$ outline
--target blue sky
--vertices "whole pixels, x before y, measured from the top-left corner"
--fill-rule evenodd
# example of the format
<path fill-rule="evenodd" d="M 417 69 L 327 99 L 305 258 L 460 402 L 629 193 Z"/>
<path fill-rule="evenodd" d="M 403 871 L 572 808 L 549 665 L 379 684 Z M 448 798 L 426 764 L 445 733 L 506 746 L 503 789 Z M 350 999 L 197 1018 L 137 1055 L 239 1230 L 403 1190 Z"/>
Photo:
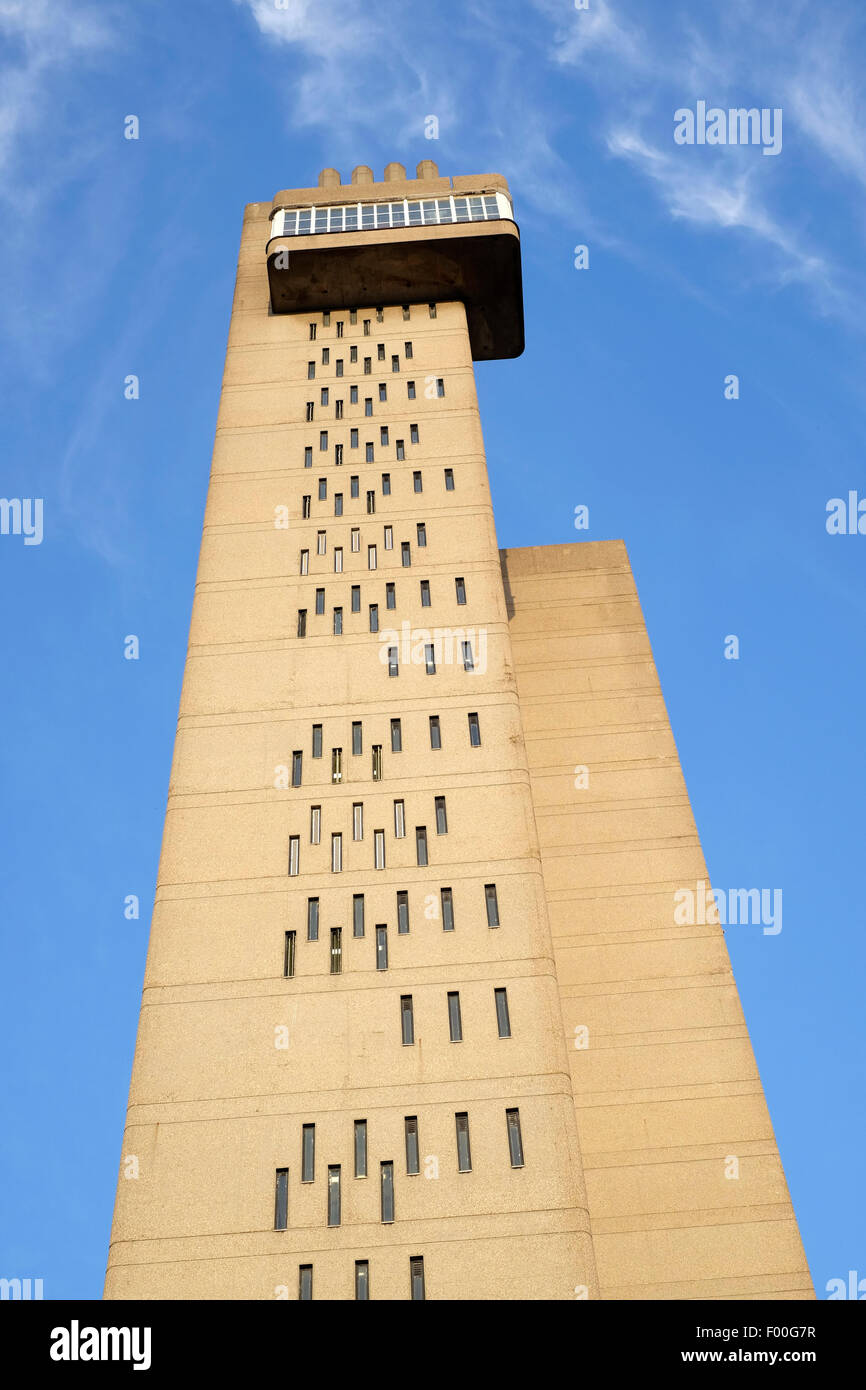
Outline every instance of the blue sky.
<path fill-rule="evenodd" d="M 783 932 L 731 927 L 726 937 L 816 1287 L 866 1265 L 860 1166 L 864 1141 L 862 819 L 866 535 L 828 536 L 826 502 L 866 488 L 864 433 L 866 174 L 863 6 L 795 0 L 618 0 L 437 3 L 294 0 L 138 0 L 0 0 L 1 496 L 45 499 L 42 544 L 2 534 L 2 871 L 0 1275 L 44 1277 L 46 1297 L 100 1297 L 243 206 L 315 181 L 319 169 L 435 158 L 444 174 L 502 171 L 510 181 L 523 243 L 527 352 L 517 361 L 478 364 L 477 375 L 500 545 L 625 538 L 711 875 L 714 885 L 783 888 Z M 674 144 L 674 110 L 697 104 L 783 109 L 783 150 Z M 123 638 L 139 635 L 141 660 L 123 660 Z M 123 918 L 125 895 L 141 896 L 141 920 Z M 590 531 L 574 532 L 576 505 L 590 506 Z M 140 400 L 124 400 L 124 377 L 140 376 Z M 723 659 L 726 635 L 740 637 L 740 660 Z M 140 117 L 140 139 L 122 138 L 126 115 Z M 589 246 L 589 269 L 573 269 L 575 245 Z M 724 379 L 739 376 L 739 400 L 724 399 Z M 426 116 L 438 116 L 439 139 L 424 139 Z"/>

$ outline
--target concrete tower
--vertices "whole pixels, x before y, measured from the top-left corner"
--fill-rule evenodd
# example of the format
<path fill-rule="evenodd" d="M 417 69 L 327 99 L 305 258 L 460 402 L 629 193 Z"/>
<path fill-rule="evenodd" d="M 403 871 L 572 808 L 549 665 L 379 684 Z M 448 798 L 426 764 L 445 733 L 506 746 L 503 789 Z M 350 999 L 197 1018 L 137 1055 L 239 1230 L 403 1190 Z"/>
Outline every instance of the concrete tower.
<path fill-rule="evenodd" d="M 507 183 L 498 174 L 446 179 L 426 160 L 413 179 L 390 163 L 381 184 L 361 165 L 346 188 L 336 171 L 246 210 L 168 803 L 106 1284 L 106 1298 L 525 1299 L 811 1297 L 808 1275 L 720 927 L 674 925 L 673 893 L 707 877 L 625 552 L 620 542 L 498 551 L 471 362 L 518 355 L 524 349 L 519 244 Z M 589 786 L 575 790 L 575 766 L 591 765 Z"/>

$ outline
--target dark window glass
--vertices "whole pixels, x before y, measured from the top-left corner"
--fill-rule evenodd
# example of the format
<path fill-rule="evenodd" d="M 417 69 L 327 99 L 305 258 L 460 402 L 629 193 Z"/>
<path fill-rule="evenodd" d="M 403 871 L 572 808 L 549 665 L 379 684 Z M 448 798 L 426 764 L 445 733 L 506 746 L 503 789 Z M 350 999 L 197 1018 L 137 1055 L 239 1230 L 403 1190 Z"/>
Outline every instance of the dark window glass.
<path fill-rule="evenodd" d="M 416 1175 L 420 1172 L 418 1126 L 417 1116 L 406 1116 L 404 1123 L 405 1135 L 406 1169 L 407 1175 Z"/>
<path fill-rule="evenodd" d="M 356 1178 L 367 1177 L 367 1120 L 356 1120 L 354 1124 L 354 1172 Z"/>
<path fill-rule="evenodd" d="M 402 1041 L 404 1045 L 414 1045 L 414 1020 L 412 996 L 401 996 L 401 1023 Z"/>
<path fill-rule="evenodd" d="M 313 1295 L 313 1269 L 312 1265 L 301 1265 L 299 1268 L 299 1300 L 304 1301 L 312 1301 Z"/>
<path fill-rule="evenodd" d="M 315 1177 L 315 1124 L 304 1124 L 302 1128 L 302 1182 L 313 1182 Z"/>
<path fill-rule="evenodd" d="M 369 1266 L 369 1262 L 365 1260 L 360 1260 L 355 1262 L 355 1297 L 356 1301 L 369 1301 L 370 1297 Z"/>
<path fill-rule="evenodd" d="M 485 898 L 488 926 L 497 928 L 500 924 L 497 891 L 495 884 L 487 884 L 485 887 Z"/>
<path fill-rule="evenodd" d="M 481 745 L 481 741 L 479 717 L 477 713 L 469 713 L 468 718 L 470 745 L 476 747 Z"/>
<path fill-rule="evenodd" d="M 292 787 L 300 787 L 302 783 L 302 751 L 294 751 L 292 758 Z"/>
<path fill-rule="evenodd" d="M 314 724 L 312 727 L 312 758 L 320 758 L 322 755 L 322 724 Z"/>
<path fill-rule="evenodd" d="M 453 470 L 449 468 L 444 469 L 445 479 L 445 486 L 446 490 L 454 490 L 454 481 Z"/>
<path fill-rule="evenodd" d="M 284 976 L 291 979 L 295 973 L 296 943 L 296 931 L 286 931 L 285 936 L 284 961 Z"/>
<path fill-rule="evenodd" d="M 362 754 L 363 748 L 363 727 L 361 721 L 353 721 L 352 726 L 352 752 L 353 756 L 358 756 Z"/>
<path fill-rule="evenodd" d="M 365 933 L 365 900 L 363 894 L 353 894 L 353 937 L 363 937 Z"/>
<path fill-rule="evenodd" d="M 524 1158 L 519 1113 L 519 1109 L 506 1109 L 506 1115 L 511 1167 L 524 1167 Z"/>
<path fill-rule="evenodd" d="M 276 1169 L 275 1180 L 275 1207 L 274 1230 L 286 1230 L 288 1222 L 288 1168 Z"/>
<path fill-rule="evenodd" d="M 446 800 L 444 796 L 436 796 L 435 801 L 436 825 L 438 835 L 447 833 L 447 823 Z"/>
<path fill-rule="evenodd" d="M 466 602 L 466 593 L 465 580 L 461 577 L 455 578 L 456 597 L 458 605 L 464 605 Z"/>
<path fill-rule="evenodd" d="M 387 970 L 388 966 L 388 956 L 387 927 L 384 925 L 376 925 L 376 969 L 379 971 Z"/>
<path fill-rule="evenodd" d="M 386 584 L 386 608 L 392 610 L 396 608 L 395 587 L 394 583 L 390 582 Z"/>
<path fill-rule="evenodd" d="M 416 861 L 419 866 L 427 866 L 428 862 L 427 841 L 427 836 L 426 827 L 416 827 Z"/>
<path fill-rule="evenodd" d="M 397 890 L 397 902 L 398 934 L 407 934 L 409 931 L 409 915 L 408 892 L 404 890 Z"/>
<path fill-rule="evenodd" d="M 410 1275 L 411 1301 L 425 1301 L 426 1297 L 425 1290 L 424 1261 L 422 1256 L 410 1257 Z"/>
<path fill-rule="evenodd" d="M 434 715 L 429 717 L 430 744 L 432 749 L 438 750 L 442 748 L 440 721 L 439 716 Z"/>
<path fill-rule="evenodd" d="M 378 606 L 377 604 L 369 604 L 369 630 L 374 633 L 379 631 Z"/>
<path fill-rule="evenodd" d="M 381 1167 L 381 1221 L 386 1224 L 393 1222 L 395 1218 L 394 1185 L 393 1162 L 382 1162 Z"/>
<path fill-rule="evenodd" d="M 447 994 L 450 1040 L 453 1042 L 462 1041 L 462 1023 L 459 993 L 455 991 Z"/>
<path fill-rule="evenodd" d="M 507 997 L 507 989 L 497 987 L 494 991 L 498 1033 L 499 1038 L 506 1038 L 511 1036 L 510 1018 Z"/>
<path fill-rule="evenodd" d="M 390 722 L 391 740 L 391 751 L 395 753 L 402 751 L 402 735 L 401 720 L 398 718 L 392 718 Z"/>
<path fill-rule="evenodd" d="M 330 1165 L 328 1169 L 327 1216 L 327 1223 L 329 1227 L 339 1226 L 341 1222 L 341 1170 L 340 1165 Z"/>
<path fill-rule="evenodd" d="M 458 1172 L 471 1172 L 471 1156 L 469 1132 L 468 1112 L 457 1112 L 455 1116 L 458 1163 Z"/>
<path fill-rule="evenodd" d="M 441 897 L 443 930 L 448 931 L 454 931 L 453 893 L 451 888 L 441 888 Z"/>

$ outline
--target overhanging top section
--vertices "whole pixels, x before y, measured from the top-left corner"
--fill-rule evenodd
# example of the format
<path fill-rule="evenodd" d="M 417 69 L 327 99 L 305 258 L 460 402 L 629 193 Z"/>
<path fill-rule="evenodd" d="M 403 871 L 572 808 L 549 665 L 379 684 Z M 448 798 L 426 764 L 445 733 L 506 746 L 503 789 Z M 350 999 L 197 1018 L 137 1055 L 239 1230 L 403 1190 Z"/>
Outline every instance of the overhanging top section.
<path fill-rule="evenodd" d="M 272 312 L 304 312 L 412 302 L 461 300 L 466 306 L 472 356 L 477 360 L 518 356 L 524 347 L 519 235 L 505 179 L 493 174 L 476 178 L 392 180 L 284 191 L 274 200 L 267 256 Z"/>

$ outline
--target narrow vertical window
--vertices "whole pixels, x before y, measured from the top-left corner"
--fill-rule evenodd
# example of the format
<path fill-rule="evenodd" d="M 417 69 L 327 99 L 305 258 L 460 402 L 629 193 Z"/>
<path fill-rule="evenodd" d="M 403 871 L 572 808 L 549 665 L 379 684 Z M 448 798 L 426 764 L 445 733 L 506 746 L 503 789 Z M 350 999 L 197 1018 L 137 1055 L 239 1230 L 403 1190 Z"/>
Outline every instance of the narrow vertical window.
<path fill-rule="evenodd" d="M 286 1230 L 288 1223 L 288 1168 L 276 1169 L 275 1176 L 275 1206 L 274 1229 L 280 1231 Z"/>
<path fill-rule="evenodd" d="M 399 673 L 398 658 L 398 649 L 395 645 L 388 648 L 388 671 L 389 677 L 397 677 Z"/>
<path fill-rule="evenodd" d="M 425 644 L 424 650 L 425 652 L 425 670 L 427 674 L 435 674 L 436 670 L 434 644 Z"/>
<path fill-rule="evenodd" d="M 524 1159 L 520 1121 L 519 1110 L 515 1108 L 506 1110 L 506 1118 L 511 1166 L 516 1168 L 524 1166 Z"/>
<path fill-rule="evenodd" d="M 453 893 L 451 887 L 444 887 L 440 890 L 443 930 L 446 931 L 451 931 L 455 930 L 453 904 Z"/>
<path fill-rule="evenodd" d="M 297 635 L 300 639 L 306 636 L 306 623 L 307 611 L 302 609 L 298 610 L 297 623 Z"/>
<path fill-rule="evenodd" d="M 350 404 L 358 404 L 359 398 L 357 385 L 350 385 Z M 351 360 L 356 361 L 356 357 Z"/>
<path fill-rule="evenodd" d="M 353 840 L 358 841 L 363 840 L 363 803 L 353 803 Z"/>
<path fill-rule="evenodd" d="M 352 755 L 357 756 L 361 755 L 363 750 L 363 728 L 362 721 L 352 721 Z"/>
<path fill-rule="evenodd" d="M 302 519 L 309 519 L 311 515 L 311 495 L 303 495 L 302 502 Z"/>
<path fill-rule="evenodd" d="M 410 305 L 402 305 L 402 316 L 404 321 L 409 320 L 410 316 Z"/>
<path fill-rule="evenodd" d="M 431 602 L 430 583 L 427 579 L 420 581 L 420 595 L 422 607 L 431 607 Z"/>
<path fill-rule="evenodd" d="M 387 925 L 377 925 L 375 930 L 376 932 L 376 967 L 377 971 L 384 971 L 388 969 L 388 956 Z"/>
<path fill-rule="evenodd" d="M 452 468 L 445 468 L 444 472 L 445 482 L 445 491 L 454 491 L 454 477 Z"/>
<path fill-rule="evenodd" d="M 410 567 L 411 563 L 411 550 L 409 541 L 405 541 L 401 543 L 401 562 L 403 567 Z"/>
<path fill-rule="evenodd" d="M 386 868 L 385 859 L 385 834 L 384 830 L 380 829 L 374 832 L 374 866 L 376 870 Z"/>
<path fill-rule="evenodd" d="M 471 746 L 476 747 L 481 745 L 481 741 L 479 717 L 477 712 L 470 712 L 468 716 L 469 738 Z"/>
<path fill-rule="evenodd" d="M 334 573 L 343 573 L 343 547 L 335 547 L 334 552 Z"/>
<path fill-rule="evenodd" d="M 387 551 L 393 549 L 393 529 L 391 525 L 386 525 L 384 528 L 384 547 Z"/>
<path fill-rule="evenodd" d="M 328 431 L 324 430 L 320 432 L 320 443 L 319 447 L 321 452 L 327 451 L 328 445 Z"/>
<path fill-rule="evenodd" d="M 314 724 L 312 727 L 312 758 L 322 758 L 322 724 Z"/>
<path fill-rule="evenodd" d="M 401 1029 L 403 1045 L 414 1045 L 414 1023 L 413 1000 L 411 995 L 401 996 L 400 1002 L 401 1012 Z"/>
<path fill-rule="evenodd" d="M 364 1119 L 354 1121 L 354 1174 L 356 1178 L 363 1178 L 367 1176 L 367 1123 Z"/>
<path fill-rule="evenodd" d="M 494 989 L 498 1035 L 501 1039 L 511 1037 L 511 1029 L 506 987 Z"/>
<path fill-rule="evenodd" d="M 366 493 L 366 509 L 368 514 L 375 514 L 375 490 L 368 490 Z"/>
<path fill-rule="evenodd" d="M 350 431 L 350 448 L 353 449 L 359 447 L 359 432 L 357 428 L 352 428 Z"/>
<path fill-rule="evenodd" d="M 331 859 L 331 873 L 338 873 L 342 871 L 342 833 L 336 832 L 332 834 Z"/>
<path fill-rule="evenodd" d="M 437 307 L 436 303 L 430 303 L 428 306 L 429 313 L 429 317 L 433 319 L 437 317 Z"/>
<path fill-rule="evenodd" d="M 407 934 L 410 928 L 409 923 L 409 916 L 408 893 L 406 890 L 397 890 L 397 897 L 398 934 Z"/>
<path fill-rule="evenodd" d="M 413 355 L 413 345 L 411 341 L 404 341 L 404 356 L 408 359 L 412 359 Z"/>
<path fill-rule="evenodd" d="M 368 569 L 372 571 L 376 570 L 377 566 L 377 548 L 375 544 L 368 545 Z"/>
<path fill-rule="evenodd" d="M 424 1263 L 423 1256 L 415 1256 L 410 1258 L 410 1279 L 411 1301 L 426 1301 L 425 1286 Z"/>
<path fill-rule="evenodd" d="M 342 928 L 332 928 L 330 934 L 330 974 L 334 975 L 342 973 Z"/>
<path fill-rule="evenodd" d="M 419 428 L 417 423 L 410 423 L 410 443 L 415 444 L 420 442 Z"/>
<path fill-rule="evenodd" d="M 383 767 L 382 760 L 382 745 L 372 745 L 372 780 L 377 781 L 382 780 L 382 771 Z"/>
<path fill-rule="evenodd" d="M 380 445 L 383 447 L 387 447 L 389 443 L 389 431 L 387 426 L 380 426 Z"/>
<path fill-rule="evenodd" d="M 487 918 L 488 927 L 498 927 L 500 923 L 497 890 L 495 884 L 487 884 L 485 887 L 485 898 Z"/>
<path fill-rule="evenodd" d="M 334 460 L 335 466 L 343 466 L 343 444 L 341 443 L 335 445 L 335 455 Z M 342 402 L 338 402 L 338 418 L 342 418 Z"/>
<path fill-rule="evenodd" d="M 342 338 L 344 331 L 344 321 L 336 321 L 336 334 L 337 338 Z"/>
<path fill-rule="evenodd" d="M 299 1268 L 299 1292 L 298 1297 L 300 1301 L 312 1301 L 313 1297 L 313 1265 L 301 1265 Z"/>
<path fill-rule="evenodd" d="M 404 1121 L 406 1164 L 407 1175 L 416 1175 L 420 1173 L 418 1123 L 417 1116 L 407 1116 Z"/>
<path fill-rule="evenodd" d="M 395 838 L 401 838 L 405 837 L 405 802 L 401 799 L 394 801 L 394 828 Z"/>
<path fill-rule="evenodd" d="M 471 1157 L 468 1116 L 468 1112 L 457 1112 L 455 1118 L 458 1162 L 458 1172 L 471 1172 Z"/>
<path fill-rule="evenodd" d="M 436 378 L 436 391 L 437 397 L 445 397 L 444 379 L 440 378 Z"/>
<path fill-rule="evenodd" d="M 306 575 L 309 573 L 309 549 L 303 549 L 300 553 L 300 575 Z"/>
<path fill-rule="evenodd" d="M 373 443 L 369 441 L 365 443 L 365 462 L 370 463 L 374 462 L 374 448 Z"/>
<path fill-rule="evenodd" d="M 352 475 L 350 478 L 350 486 L 351 496 L 354 500 L 359 497 L 359 475 Z"/>
<path fill-rule="evenodd" d="M 427 543 L 426 527 L 425 523 L 416 523 L 417 543 L 419 547 L 426 547 Z"/>
<path fill-rule="evenodd" d="M 316 366 L 315 361 L 309 361 L 307 365 L 307 375 L 308 379 L 314 379 L 316 374 Z"/>
<path fill-rule="evenodd" d="M 326 407 L 329 403 L 329 389 L 325 387 L 326 388 L 321 388 L 320 395 L 321 404 Z"/>
<path fill-rule="evenodd" d="M 383 473 L 381 476 L 381 488 L 383 496 L 391 495 L 391 478 L 390 473 Z"/>
<path fill-rule="evenodd" d="M 325 608 L 325 589 L 322 587 L 317 587 L 315 593 L 315 611 L 318 616 L 324 614 Z"/>
<path fill-rule="evenodd" d="M 351 588 L 351 611 L 354 613 L 360 612 L 361 604 L 361 591 L 359 585 L 353 585 Z"/>
<path fill-rule="evenodd" d="M 350 346 L 350 364 L 357 364 L 358 360 L 358 349 L 356 345 Z"/>
<path fill-rule="evenodd" d="M 363 371 L 365 375 L 371 374 L 371 357 L 367 356 L 363 360 Z"/>
<path fill-rule="evenodd" d="M 390 610 L 394 610 L 396 606 L 395 584 L 392 582 L 386 582 L 386 608 Z"/>
<path fill-rule="evenodd" d="M 342 748 L 334 748 L 332 751 L 332 783 L 338 784 L 342 782 Z"/>
<path fill-rule="evenodd" d="M 402 727 L 400 718 L 393 718 L 390 720 L 391 750 L 394 754 L 402 751 Z"/>
<path fill-rule="evenodd" d="M 419 866 L 427 866 L 428 862 L 427 839 L 426 827 L 416 827 L 416 861 Z"/>
<path fill-rule="evenodd" d="M 465 671 L 474 671 L 474 660 L 472 650 L 471 642 L 464 640 L 461 644 L 463 662 Z"/>
<path fill-rule="evenodd" d="M 378 605 L 374 603 L 369 605 L 369 632 L 374 633 L 379 632 Z"/>
<path fill-rule="evenodd" d="M 292 757 L 292 787 L 300 787 L 302 783 L 302 751 L 294 751 Z"/>
<path fill-rule="evenodd" d="M 393 1162 L 381 1162 L 381 1220 L 384 1225 L 394 1222 L 394 1185 Z"/>
<path fill-rule="evenodd" d="M 344 364 L 343 359 L 336 359 L 336 376 L 341 378 L 344 374 Z"/>
<path fill-rule="evenodd" d="M 412 400 L 416 399 L 415 381 L 411 380 L 407 382 L 407 393 L 408 399 Z"/>
<path fill-rule="evenodd" d="M 365 398 L 365 409 L 364 411 L 365 417 L 371 417 L 373 414 L 373 403 L 372 398 Z"/>
<path fill-rule="evenodd" d="M 454 991 L 447 994 L 450 1041 L 457 1042 L 462 1041 L 462 1022 L 459 993 Z"/>
<path fill-rule="evenodd" d="M 302 1167 L 301 1182 L 306 1183 L 313 1182 L 315 1177 L 315 1124 L 303 1124 L 302 1129 Z"/>
<path fill-rule="evenodd" d="M 385 361 L 386 356 L 385 345 L 380 342 L 377 346 L 377 360 Z"/>
<path fill-rule="evenodd" d="M 343 496 L 340 492 L 334 495 L 334 516 L 342 516 L 343 512 Z"/>
<path fill-rule="evenodd" d="M 299 873 L 299 856 L 300 836 L 291 836 L 289 843 L 289 865 L 288 872 L 290 876 L 297 876 Z"/>
<path fill-rule="evenodd" d="M 294 977 L 295 971 L 296 949 L 296 931 L 285 931 L 284 962 L 284 978 L 290 978 Z"/>
<path fill-rule="evenodd" d="M 311 844 L 318 845 L 321 840 L 321 805 L 311 806 L 310 839 Z"/>
<path fill-rule="evenodd" d="M 422 472 L 416 469 L 413 473 L 413 489 L 415 493 L 421 493 L 423 490 L 423 485 Z"/>
<path fill-rule="evenodd" d="M 437 834 L 446 834 L 448 829 L 447 824 L 446 800 L 444 795 L 435 796 L 435 804 L 436 824 Z"/>
<path fill-rule="evenodd" d="M 399 356 L 395 354 L 391 358 L 391 367 L 392 373 L 398 373 L 400 369 Z"/>
<path fill-rule="evenodd" d="M 327 327 L 330 326 L 330 311 L 323 311 L 322 319 L 323 325 Z"/>
<path fill-rule="evenodd" d="M 439 716 L 431 715 L 429 718 L 429 723 L 430 745 L 432 750 L 440 750 L 442 746 L 440 722 Z"/>
<path fill-rule="evenodd" d="M 464 577 L 455 578 L 456 600 L 458 605 L 466 605 L 466 590 Z"/>
<path fill-rule="evenodd" d="M 365 337 L 370 335 L 371 320 L 367 319 L 363 319 L 363 333 Z"/>
<path fill-rule="evenodd" d="M 333 631 L 334 635 L 341 635 L 343 631 L 343 611 L 341 607 L 335 607 L 333 611 Z"/>
<path fill-rule="evenodd" d="M 341 398 L 335 401 L 335 420 L 341 420 L 344 418 L 344 400 Z M 335 463 L 342 463 L 342 455 L 338 458 L 335 457 Z M 342 445 L 336 445 L 336 449 L 342 451 Z M 338 375 L 340 374 L 338 370 Z"/>
<path fill-rule="evenodd" d="M 326 554 L 326 532 L 320 529 L 317 533 L 317 554 L 322 555 Z"/>
<path fill-rule="evenodd" d="M 329 1165 L 328 1170 L 327 1211 L 327 1223 L 329 1227 L 335 1227 L 341 1225 L 341 1165 Z"/>
<path fill-rule="evenodd" d="M 365 933 L 365 903 L 364 894 L 353 894 L 353 936 L 357 938 L 363 937 Z"/>
<path fill-rule="evenodd" d="M 404 440 L 398 439 L 396 442 L 396 457 L 397 461 L 405 461 L 405 445 Z"/>
<path fill-rule="evenodd" d="M 308 898 L 307 905 L 307 941 L 317 941 L 319 934 L 319 901 L 318 897 Z"/>
<path fill-rule="evenodd" d="M 351 533 L 351 551 L 354 553 L 360 553 L 360 528 L 352 528 Z"/>
<path fill-rule="evenodd" d="M 355 1260 L 355 1301 L 369 1301 L 370 1297 L 369 1264 L 368 1260 Z"/>
<path fill-rule="evenodd" d="M 315 323 L 309 323 L 309 340 L 315 340 L 316 336 L 316 331 L 317 327 Z"/>
<path fill-rule="evenodd" d="M 330 359 L 329 348 L 323 348 L 321 354 L 322 365 L 329 365 Z"/>
<path fill-rule="evenodd" d="M 387 387 L 385 383 L 379 383 L 378 390 L 379 401 L 384 403 L 387 399 Z"/>

